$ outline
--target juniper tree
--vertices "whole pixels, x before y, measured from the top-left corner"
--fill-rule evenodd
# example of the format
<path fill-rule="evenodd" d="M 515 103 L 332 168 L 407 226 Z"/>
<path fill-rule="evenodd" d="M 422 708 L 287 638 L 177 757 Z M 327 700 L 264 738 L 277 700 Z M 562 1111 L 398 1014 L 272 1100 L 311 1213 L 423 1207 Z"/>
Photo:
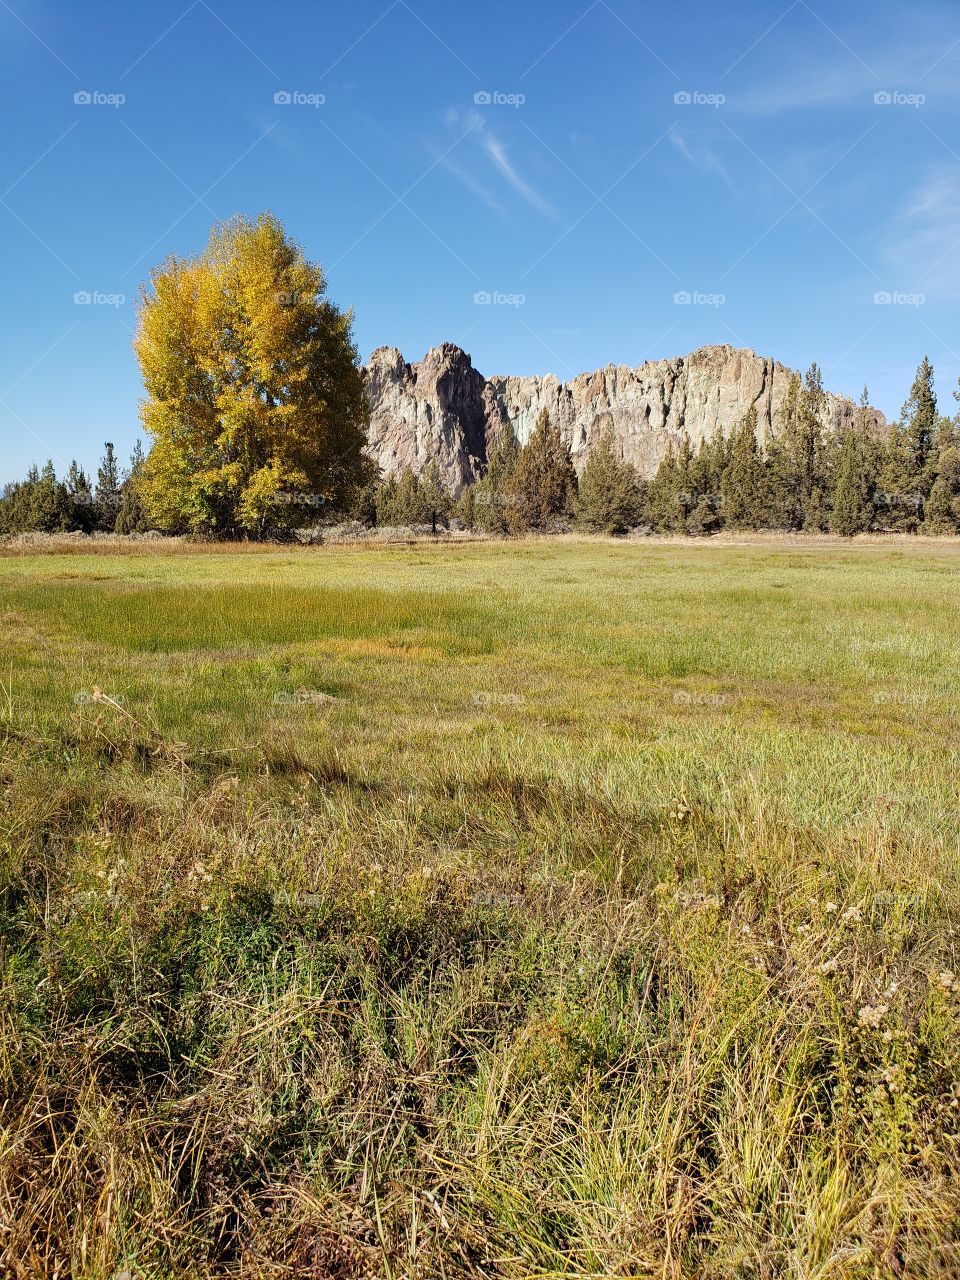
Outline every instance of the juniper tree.
<path fill-rule="evenodd" d="M 847 537 L 870 530 L 874 509 L 867 459 L 862 440 L 855 428 L 851 427 L 844 432 L 834 484 L 830 525 L 832 531 Z"/>
<path fill-rule="evenodd" d="M 410 467 L 406 466 L 398 476 L 389 477 L 378 493 L 376 507 L 377 524 L 383 526 L 406 526 L 423 523 L 425 519 L 425 511 L 417 476 Z"/>
<path fill-rule="evenodd" d="M 922 529 L 923 533 L 942 534 L 955 534 L 960 532 L 960 449 L 950 445 L 941 451 L 938 458 L 937 473 L 925 506 Z"/>
<path fill-rule="evenodd" d="M 704 535 L 717 531 L 723 524 L 721 481 L 724 472 L 729 463 L 730 439 L 723 432 L 712 439 L 703 439 L 691 461 L 688 471 L 690 495 L 690 501 L 685 522 L 686 531 L 693 535 Z"/>
<path fill-rule="evenodd" d="M 96 521 L 98 529 L 110 531 L 115 530 L 121 499 L 121 481 L 119 469 L 112 442 L 104 442 L 104 453 L 98 468 L 95 496 L 96 508 Z"/>
<path fill-rule="evenodd" d="M 569 447 L 545 408 L 539 415 L 530 438 L 520 451 L 515 464 L 503 487 L 505 502 L 504 515 L 509 532 L 546 531 L 572 518 L 577 489 L 577 480 Z"/>
<path fill-rule="evenodd" d="M 736 529 L 758 528 L 763 523 L 764 490 L 764 467 L 756 436 L 757 426 L 756 407 L 752 405 L 732 435 L 729 459 L 720 481 L 724 526 Z"/>
<path fill-rule="evenodd" d="M 639 522 L 642 501 L 641 482 L 635 467 L 622 459 L 611 427 L 607 428 L 592 446 L 579 479 L 576 506 L 576 519 L 578 526 L 592 533 L 613 534 L 622 533 Z"/>
<path fill-rule="evenodd" d="M 473 519 L 477 527 L 489 533 L 503 535 L 509 531 L 505 513 L 509 498 L 507 487 L 519 456 L 520 448 L 511 428 L 507 425 L 489 449 L 486 470 L 483 476 L 472 488 Z"/>
<path fill-rule="evenodd" d="M 149 517 L 141 495 L 142 479 L 145 460 L 141 444 L 137 439 L 132 452 L 128 468 L 120 486 L 120 499 L 113 527 L 117 533 L 126 534 L 145 532 L 149 527 Z"/>
<path fill-rule="evenodd" d="M 438 464 L 434 458 L 420 474 L 418 483 L 419 509 L 422 514 L 423 523 L 430 523 L 435 533 L 439 523 L 447 527 L 453 503 L 449 487 L 442 476 Z"/>
<path fill-rule="evenodd" d="M 70 528 L 86 533 L 92 532 L 96 525 L 96 514 L 94 506 L 94 499 L 89 479 L 83 469 L 76 461 L 72 460 L 64 481 L 69 507 L 68 522 Z"/>

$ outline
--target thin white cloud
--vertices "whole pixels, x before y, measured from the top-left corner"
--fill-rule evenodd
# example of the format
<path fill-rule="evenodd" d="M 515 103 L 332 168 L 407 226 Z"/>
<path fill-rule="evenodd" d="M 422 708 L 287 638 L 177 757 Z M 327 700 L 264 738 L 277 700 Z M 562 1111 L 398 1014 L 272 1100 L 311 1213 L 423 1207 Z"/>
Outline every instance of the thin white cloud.
<path fill-rule="evenodd" d="M 955 298 L 960 297 L 960 226 L 957 219 L 957 210 L 960 206 L 960 170 L 955 166 L 943 166 L 929 171 L 921 183 L 910 193 L 886 230 L 881 243 L 881 255 L 891 277 L 890 287 L 924 295 Z"/>
<path fill-rule="evenodd" d="M 861 49 L 863 63 L 839 49 L 815 60 L 780 68 L 775 78 L 762 77 L 741 89 L 734 83 L 724 87 L 727 97 L 727 107 L 759 115 L 775 115 L 799 110 L 850 107 L 874 108 L 874 95 L 878 93 L 923 94 L 927 109 L 951 109 L 960 97 L 960 77 L 957 72 L 960 61 L 960 44 L 951 50 L 952 32 L 960 38 L 960 25 L 955 19 L 945 30 L 946 34 L 935 42 L 919 43 L 908 35 L 889 32 L 885 46 Z"/>
<path fill-rule="evenodd" d="M 492 165 L 497 174 L 525 201 L 540 212 L 553 219 L 558 215 L 549 203 L 520 172 L 515 163 L 509 156 L 505 142 L 491 129 L 486 116 L 475 110 L 468 112 L 461 121 L 460 113 L 455 109 L 449 109 L 444 116 L 447 126 L 456 127 L 465 122 L 469 129 L 469 137 Z M 453 163 L 445 161 L 445 167 L 469 189 L 491 207 L 500 211 L 495 198 L 485 185 L 479 173 L 472 175 Z"/>
<path fill-rule="evenodd" d="M 505 212 L 490 189 L 475 175 L 460 166 L 448 155 L 440 156 L 434 153 L 441 166 L 461 183 L 464 188 L 479 199 L 491 210 L 501 215 Z"/>
<path fill-rule="evenodd" d="M 532 206 L 551 217 L 556 217 L 555 212 L 546 200 L 522 177 L 508 157 L 505 146 L 499 139 L 487 130 L 483 130 L 480 135 L 480 142 L 489 157 L 502 175 L 518 194 Z"/>
<path fill-rule="evenodd" d="M 707 174 L 716 173 L 732 191 L 735 185 L 726 167 L 715 151 L 705 146 L 690 145 L 684 135 L 674 126 L 668 132 L 668 139 L 681 156 L 698 172 Z"/>

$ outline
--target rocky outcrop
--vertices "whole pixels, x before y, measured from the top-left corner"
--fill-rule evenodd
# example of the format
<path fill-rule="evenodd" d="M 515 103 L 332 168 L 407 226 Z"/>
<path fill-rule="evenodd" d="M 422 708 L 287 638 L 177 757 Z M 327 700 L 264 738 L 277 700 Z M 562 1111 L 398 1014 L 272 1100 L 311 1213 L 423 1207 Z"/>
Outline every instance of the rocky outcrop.
<path fill-rule="evenodd" d="M 453 344 L 443 344 L 411 366 L 395 348 L 380 348 L 372 354 L 366 374 L 371 413 L 369 448 L 388 476 L 409 465 L 418 472 L 433 458 L 455 492 L 484 472 L 488 448 L 503 430 L 510 428 L 522 444 L 529 437 L 540 411 L 547 408 L 569 443 L 579 470 L 594 441 L 610 426 L 624 455 L 648 477 L 654 473 L 670 442 L 678 443 L 685 433 L 694 445 L 736 426 L 751 406 L 756 408 L 758 437 L 765 440 L 775 427 L 793 372 L 776 361 L 725 345 L 704 347 L 685 357 L 649 362 L 636 368 L 612 366 L 562 382 L 553 375 L 522 377 L 482 377 L 473 367 L 469 356 Z M 829 426 L 837 430 L 854 418 L 855 406 L 847 398 L 827 393 L 826 413 Z M 871 409 L 871 421 L 878 430 L 884 425 L 883 415 Z"/>
<path fill-rule="evenodd" d="M 430 350 L 421 362 L 412 365 L 404 362 L 401 352 L 393 348 L 380 348 L 374 351 L 365 370 L 367 391 L 371 409 L 368 450 L 379 463 L 385 475 L 394 474 L 409 466 L 418 473 L 432 460 L 436 460 L 447 483 L 456 492 L 484 471 L 487 453 L 486 434 L 490 411 L 485 393 L 485 380 L 473 367 L 469 355 L 450 343 Z"/>

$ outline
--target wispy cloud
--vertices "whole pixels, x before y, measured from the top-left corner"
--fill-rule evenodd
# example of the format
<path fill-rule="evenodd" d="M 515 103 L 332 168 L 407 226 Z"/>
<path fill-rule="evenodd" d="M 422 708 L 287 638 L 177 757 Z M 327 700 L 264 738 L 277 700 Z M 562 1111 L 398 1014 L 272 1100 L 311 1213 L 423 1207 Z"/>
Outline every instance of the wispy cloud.
<path fill-rule="evenodd" d="M 668 139 L 680 155 L 697 171 L 704 174 L 716 173 L 732 191 L 736 188 L 729 172 L 716 151 L 702 143 L 695 142 L 691 145 L 686 136 L 674 125 L 668 132 Z"/>
<path fill-rule="evenodd" d="M 758 115 L 776 115 L 799 110 L 850 107 L 873 108 L 876 92 L 923 93 L 931 109 L 950 109 L 960 98 L 960 25 L 954 17 L 943 36 L 935 42 L 919 42 L 908 33 L 889 31 L 886 43 L 862 48 L 863 62 L 840 49 L 820 57 L 780 68 L 775 78 L 763 77 L 739 92 L 733 84 L 726 88 L 729 107 Z"/>
<path fill-rule="evenodd" d="M 477 111 L 471 111 L 462 118 L 458 111 L 451 109 L 445 115 L 447 125 L 457 127 L 468 126 L 470 138 L 483 156 L 489 161 L 497 175 L 529 205 L 549 217 L 556 218 L 557 214 L 549 202 L 520 171 L 515 160 L 511 158 L 506 143 L 490 126 L 485 116 Z M 502 211 L 495 197 L 483 181 L 481 173 L 470 173 L 448 159 L 444 161 L 446 168 L 469 190 L 480 197 L 489 207 Z"/>
<path fill-rule="evenodd" d="M 884 234 L 881 246 L 882 257 L 891 273 L 892 284 L 914 292 L 956 299 L 960 296 L 960 225 L 957 220 L 957 210 L 960 206 L 960 170 L 955 166 L 943 166 L 930 171 L 906 199 Z"/>

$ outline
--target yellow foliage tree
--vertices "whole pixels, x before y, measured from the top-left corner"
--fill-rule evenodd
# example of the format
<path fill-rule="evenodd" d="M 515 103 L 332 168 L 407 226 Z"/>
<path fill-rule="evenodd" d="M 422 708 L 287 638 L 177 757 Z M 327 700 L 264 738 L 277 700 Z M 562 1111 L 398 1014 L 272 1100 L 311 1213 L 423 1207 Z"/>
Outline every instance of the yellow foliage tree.
<path fill-rule="evenodd" d="M 321 267 L 308 261 L 275 217 L 266 213 L 253 220 L 239 217 L 213 228 L 207 249 L 195 259 L 170 258 L 152 272 L 150 286 L 142 290 L 135 346 L 147 394 L 141 414 L 152 443 L 139 488 L 155 523 L 166 529 L 254 535 L 316 522 L 318 510 L 343 508 L 359 484 L 368 482 L 372 463 L 363 455 L 369 413 L 349 312 L 343 312 L 325 298 L 326 284 Z"/>

